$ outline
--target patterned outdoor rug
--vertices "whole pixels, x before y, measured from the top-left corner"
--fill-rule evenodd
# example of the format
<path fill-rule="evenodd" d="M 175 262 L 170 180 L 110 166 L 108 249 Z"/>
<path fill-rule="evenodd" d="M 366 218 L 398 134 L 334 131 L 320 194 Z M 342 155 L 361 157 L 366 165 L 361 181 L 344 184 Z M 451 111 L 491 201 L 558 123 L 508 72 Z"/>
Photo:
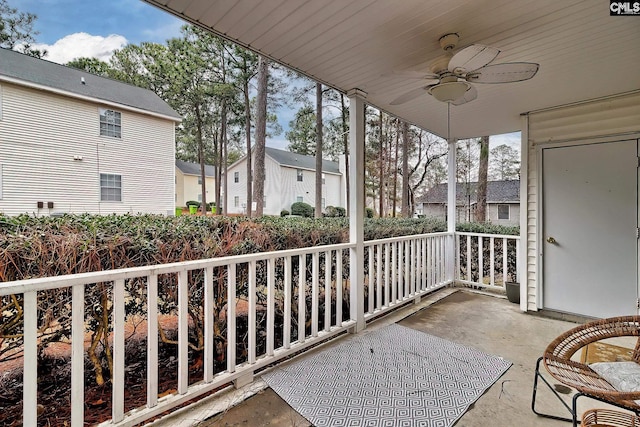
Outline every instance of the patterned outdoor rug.
<path fill-rule="evenodd" d="M 501 358 L 412 329 L 394 324 L 370 333 L 355 336 L 340 344 L 312 356 L 276 369 L 262 376 L 268 385 L 290 405 L 316 427 L 335 426 L 451 426 L 460 418 L 472 403 L 510 367 L 511 363 Z"/>

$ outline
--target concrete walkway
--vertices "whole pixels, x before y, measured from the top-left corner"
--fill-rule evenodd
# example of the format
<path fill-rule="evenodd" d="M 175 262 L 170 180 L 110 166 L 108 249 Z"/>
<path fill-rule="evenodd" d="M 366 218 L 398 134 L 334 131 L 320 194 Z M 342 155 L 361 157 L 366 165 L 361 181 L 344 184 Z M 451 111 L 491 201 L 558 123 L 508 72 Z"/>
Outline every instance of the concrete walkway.
<path fill-rule="evenodd" d="M 445 289 L 423 299 L 419 304 L 412 304 L 368 325 L 365 333 L 392 323 L 396 323 L 503 357 L 513 362 L 513 366 L 473 405 L 457 423 L 455 427 L 520 426 L 569 426 L 570 424 L 538 417 L 530 409 L 532 386 L 536 361 L 548 344 L 557 336 L 576 324 L 522 313 L 517 305 L 510 303 L 503 298 L 460 289 Z M 261 381 L 258 377 L 253 383 L 242 389 L 222 394 L 189 409 L 182 410 L 175 416 L 153 425 L 214 427 L 233 426 L 276 426 L 305 427 L 311 424 L 298 414 Z M 548 390 L 539 386 L 538 409 L 564 415 L 562 406 Z M 597 407 L 603 404 L 584 399 L 585 409 L 592 403 Z"/>

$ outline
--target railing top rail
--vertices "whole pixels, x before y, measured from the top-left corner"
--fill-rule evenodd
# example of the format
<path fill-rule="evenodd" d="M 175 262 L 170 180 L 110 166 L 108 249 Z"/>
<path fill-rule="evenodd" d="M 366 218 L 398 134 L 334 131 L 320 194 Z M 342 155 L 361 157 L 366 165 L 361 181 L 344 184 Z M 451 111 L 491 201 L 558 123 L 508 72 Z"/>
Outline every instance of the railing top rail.
<path fill-rule="evenodd" d="M 504 238 L 517 240 L 521 239 L 519 235 L 508 235 L 496 234 L 486 233 L 466 232 L 457 232 L 454 234 L 460 235 L 480 237 L 487 237 L 500 238 L 500 239 Z"/>
<path fill-rule="evenodd" d="M 364 240 L 364 246 L 369 246 L 377 244 L 389 243 L 394 242 L 400 241 L 411 240 L 418 238 L 435 237 L 448 236 L 454 233 L 442 232 L 438 232 L 434 233 L 429 233 L 409 235 L 388 238 L 372 240 Z"/>
<path fill-rule="evenodd" d="M 319 253 L 328 251 L 349 249 L 355 245 L 350 243 L 327 245 L 241 255 L 178 262 L 158 265 L 152 265 L 74 274 L 20 280 L 0 283 L 0 296 L 23 293 L 27 291 L 41 291 L 69 287 L 80 284 L 87 284 L 143 277 L 149 275 L 165 274 L 185 270 L 201 269 L 211 267 L 218 267 L 232 264 L 236 264 L 308 254 Z"/>

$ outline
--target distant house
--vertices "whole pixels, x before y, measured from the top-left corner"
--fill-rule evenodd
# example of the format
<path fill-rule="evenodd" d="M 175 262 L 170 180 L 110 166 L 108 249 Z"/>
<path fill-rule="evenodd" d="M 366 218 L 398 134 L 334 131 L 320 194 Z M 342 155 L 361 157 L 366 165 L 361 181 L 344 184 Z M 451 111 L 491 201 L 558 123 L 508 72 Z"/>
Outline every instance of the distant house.
<path fill-rule="evenodd" d="M 175 139 L 174 134 L 175 123 L 181 120 L 179 115 L 154 93 L 145 89 L 4 49 L 0 49 L 0 213 L 11 215 L 26 213 L 41 215 L 57 213 L 146 213 L 169 214 L 174 210 Z"/>
<path fill-rule="evenodd" d="M 175 160 L 175 186 L 176 190 L 175 197 L 175 202 L 177 207 L 181 207 L 186 206 L 186 201 L 202 201 L 201 182 L 201 173 L 200 164 L 179 160 Z M 215 201 L 215 167 L 210 165 L 205 165 L 205 173 L 206 179 L 205 183 L 207 204 Z"/>
<path fill-rule="evenodd" d="M 520 211 L 520 180 L 510 180 L 508 181 L 488 181 L 487 186 L 487 221 L 499 225 L 515 226 L 519 225 Z M 445 219 L 447 212 L 447 184 L 438 184 L 430 189 L 423 197 L 418 198 L 416 202 L 418 214 Z M 477 204 L 477 181 L 468 184 L 458 182 L 456 190 L 456 209 L 457 221 L 476 221 L 475 215 Z"/>
<path fill-rule="evenodd" d="M 265 156 L 265 175 L 264 214 L 271 215 L 279 215 L 282 209 L 290 210 L 291 205 L 295 202 L 304 202 L 314 206 L 315 202 L 315 157 L 302 155 L 283 150 L 266 147 Z M 322 211 L 328 206 L 346 207 L 346 199 L 344 163 L 323 160 Z M 228 182 L 227 213 L 247 214 L 246 195 L 247 181 L 246 160 L 246 155 L 228 168 Z"/>

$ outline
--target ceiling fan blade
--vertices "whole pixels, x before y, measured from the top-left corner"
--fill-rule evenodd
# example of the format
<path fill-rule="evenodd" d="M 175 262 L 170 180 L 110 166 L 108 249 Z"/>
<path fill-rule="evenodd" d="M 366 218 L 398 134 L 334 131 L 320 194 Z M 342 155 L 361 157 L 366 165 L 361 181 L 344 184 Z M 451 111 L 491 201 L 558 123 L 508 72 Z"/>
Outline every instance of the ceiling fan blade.
<path fill-rule="evenodd" d="M 462 97 L 452 102 L 452 104 L 458 106 L 474 100 L 476 99 L 478 95 L 477 90 L 474 86 L 471 86 L 465 93 Z"/>
<path fill-rule="evenodd" d="M 489 84 L 515 82 L 531 79 L 537 72 L 540 64 L 521 62 L 508 63 L 491 65 L 485 66 L 466 75 L 466 80 L 472 83 L 480 83 Z"/>
<path fill-rule="evenodd" d="M 500 52 L 500 50 L 493 47 L 481 45 L 471 45 L 456 53 L 450 60 L 448 66 L 448 70 L 458 74 L 462 74 L 471 71 L 473 71 L 485 66 L 495 59 Z"/>
<path fill-rule="evenodd" d="M 406 70 L 404 71 L 394 71 L 382 74 L 383 77 L 401 77 L 409 79 L 426 80 L 428 84 L 436 83 L 439 78 L 437 74 L 420 71 L 412 71 Z M 428 81 L 433 80 L 433 83 Z"/>
<path fill-rule="evenodd" d="M 398 105 L 403 104 L 417 98 L 422 95 L 426 93 L 424 86 L 419 88 L 414 89 L 396 98 L 390 102 L 390 105 Z"/>

